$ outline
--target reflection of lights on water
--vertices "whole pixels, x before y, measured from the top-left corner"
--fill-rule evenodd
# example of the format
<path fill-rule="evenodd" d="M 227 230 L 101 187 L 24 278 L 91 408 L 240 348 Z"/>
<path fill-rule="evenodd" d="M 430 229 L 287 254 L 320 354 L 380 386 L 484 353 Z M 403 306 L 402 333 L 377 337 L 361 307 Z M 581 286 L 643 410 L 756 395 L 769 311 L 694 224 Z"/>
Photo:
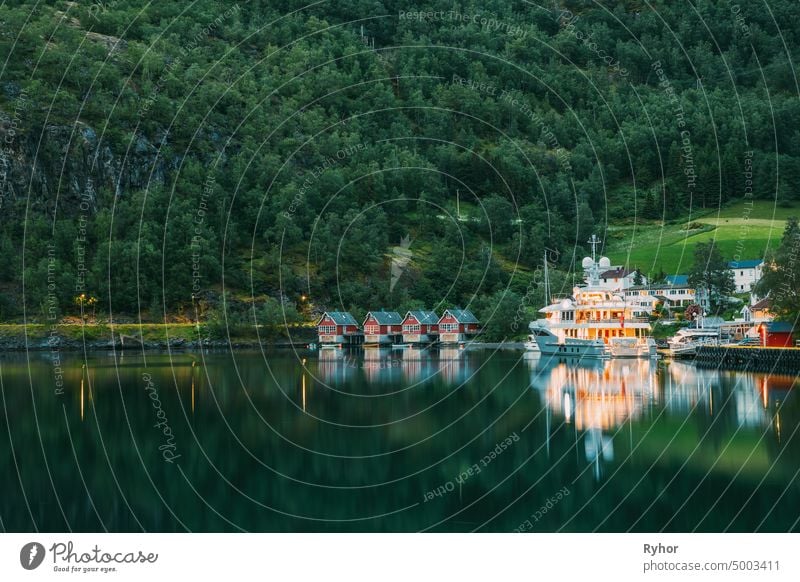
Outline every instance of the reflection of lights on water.
<path fill-rule="evenodd" d="M 194 368 L 196 367 L 196 363 L 193 359 L 191 366 L 191 409 L 193 414 L 195 410 L 195 389 Z"/>
<path fill-rule="evenodd" d="M 81 380 L 80 401 L 80 413 L 81 419 L 83 422 L 84 418 L 84 379 L 82 376 Z"/>
<path fill-rule="evenodd" d="M 654 366 L 649 361 L 635 362 L 614 360 L 600 364 L 584 365 L 571 365 L 566 362 L 559 362 L 555 367 L 538 370 L 532 382 L 535 388 L 545 391 L 547 406 L 563 415 L 565 422 L 575 425 L 578 430 L 597 428 L 607 430 L 640 416 L 647 405 L 651 405 L 658 400 Z"/>
<path fill-rule="evenodd" d="M 303 370 L 302 379 L 302 406 L 304 413 L 306 410 L 306 382 L 305 367 L 306 361 L 305 357 L 302 361 Z"/>
<path fill-rule="evenodd" d="M 572 405 L 571 398 L 569 393 L 564 393 L 564 415 L 566 423 L 570 423 L 572 415 Z"/>
<path fill-rule="evenodd" d="M 713 404 L 713 390 L 709 390 L 709 413 L 712 417 L 714 413 Z"/>

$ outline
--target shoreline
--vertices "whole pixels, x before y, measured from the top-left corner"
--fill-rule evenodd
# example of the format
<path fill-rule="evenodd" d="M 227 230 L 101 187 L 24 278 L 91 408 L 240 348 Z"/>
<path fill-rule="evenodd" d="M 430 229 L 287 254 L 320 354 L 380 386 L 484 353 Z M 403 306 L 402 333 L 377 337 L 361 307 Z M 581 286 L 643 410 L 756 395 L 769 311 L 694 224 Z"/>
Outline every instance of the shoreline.
<path fill-rule="evenodd" d="M 316 328 L 303 326 L 266 330 L 260 337 L 256 335 L 235 336 L 228 338 L 211 338 L 205 331 L 192 324 L 72 324 L 58 324 L 54 326 L 35 323 L 31 324 L 0 324 L 0 353 L 61 351 L 70 352 L 149 351 L 166 351 L 181 350 L 190 351 L 232 349 L 237 350 L 260 349 L 304 349 L 317 342 Z M 465 343 L 463 349 L 490 349 L 519 350 L 524 349 L 524 341 L 476 342 Z"/>
<path fill-rule="evenodd" d="M 262 330 L 260 338 L 257 333 L 227 337 L 212 337 L 207 329 L 191 324 L 62 324 L 50 325 L 35 323 L 31 324 L 0 324 L 0 352 L 92 351 L 96 352 L 142 350 L 150 351 L 220 349 L 279 348 L 303 347 L 316 340 L 316 332 L 313 328 L 299 327 Z"/>

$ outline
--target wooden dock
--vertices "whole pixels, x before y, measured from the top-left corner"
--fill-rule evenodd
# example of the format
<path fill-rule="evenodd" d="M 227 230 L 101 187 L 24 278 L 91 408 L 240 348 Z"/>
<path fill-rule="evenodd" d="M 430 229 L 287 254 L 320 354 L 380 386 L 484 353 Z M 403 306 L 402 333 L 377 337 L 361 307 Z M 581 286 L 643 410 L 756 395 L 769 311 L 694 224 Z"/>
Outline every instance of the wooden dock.
<path fill-rule="evenodd" d="M 772 373 L 783 373 L 796 374 L 800 373 L 800 348 L 765 347 L 747 346 L 699 346 L 694 361 L 699 367 Z"/>

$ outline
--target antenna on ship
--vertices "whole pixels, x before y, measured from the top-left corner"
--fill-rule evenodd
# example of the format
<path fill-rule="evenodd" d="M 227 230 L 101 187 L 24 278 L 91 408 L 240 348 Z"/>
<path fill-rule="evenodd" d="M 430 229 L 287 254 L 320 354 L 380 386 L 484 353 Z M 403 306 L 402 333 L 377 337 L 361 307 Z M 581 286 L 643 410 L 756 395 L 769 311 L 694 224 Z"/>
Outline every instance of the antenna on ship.
<path fill-rule="evenodd" d="M 599 285 L 599 266 L 596 257 L 596 246 L 602 243 L 599 238 L 594 233 L 588 242 L 592 248 L 592 257 L 585 257 L 582 262 L 583 269 L 587 272 L 589 280 L 587 282 L 591 287 Z M 601 260 L 604 264 L 608 261 L 604 256 Z"/>
<path fill-rule="evenodd" d="M 601 242 L 597 237 L 596 234 L 592 234 L 592 238 L 588 241 L 592 248 L 592 258 L 593 262 L 596 262 L 596 246 L 602 243 Z"/>

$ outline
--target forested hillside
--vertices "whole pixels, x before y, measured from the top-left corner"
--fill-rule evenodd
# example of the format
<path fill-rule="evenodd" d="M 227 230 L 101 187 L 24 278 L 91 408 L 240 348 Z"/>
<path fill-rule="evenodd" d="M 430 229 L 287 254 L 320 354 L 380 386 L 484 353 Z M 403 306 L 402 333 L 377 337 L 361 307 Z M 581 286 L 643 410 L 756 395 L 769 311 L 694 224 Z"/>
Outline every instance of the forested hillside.
<path fill-rule="evenodd" d="M 167 314 L 188 313 L 193 299 L 226 292 L 239 299 L 345 309 L 468 306 L 485 313 L 499 305 L 510 314 L 526 292 L 532 305 L 541 299 L 530 283 L 546 247 L 551 248 L 557 285 L 582 257 L 592 232 L 605 238 L 607 224 L 656 228 L 661 221 L 683 221 L 736 200 L 762 199 L 781 206 L 800 199 L 800 101 L 793 66 L 800 56 L 800 4 L 795 0 L 743 3 L 714 0 L 670 2 L 618 1 L 406 1 L 266 2 L 108 0 L 96 3 L 12 1 L 0 6 L 0 206 L 0 319 L 36 318 L 75 313 L 78 295 L 97 298 L 96 311 L 158 320 Z"/>

